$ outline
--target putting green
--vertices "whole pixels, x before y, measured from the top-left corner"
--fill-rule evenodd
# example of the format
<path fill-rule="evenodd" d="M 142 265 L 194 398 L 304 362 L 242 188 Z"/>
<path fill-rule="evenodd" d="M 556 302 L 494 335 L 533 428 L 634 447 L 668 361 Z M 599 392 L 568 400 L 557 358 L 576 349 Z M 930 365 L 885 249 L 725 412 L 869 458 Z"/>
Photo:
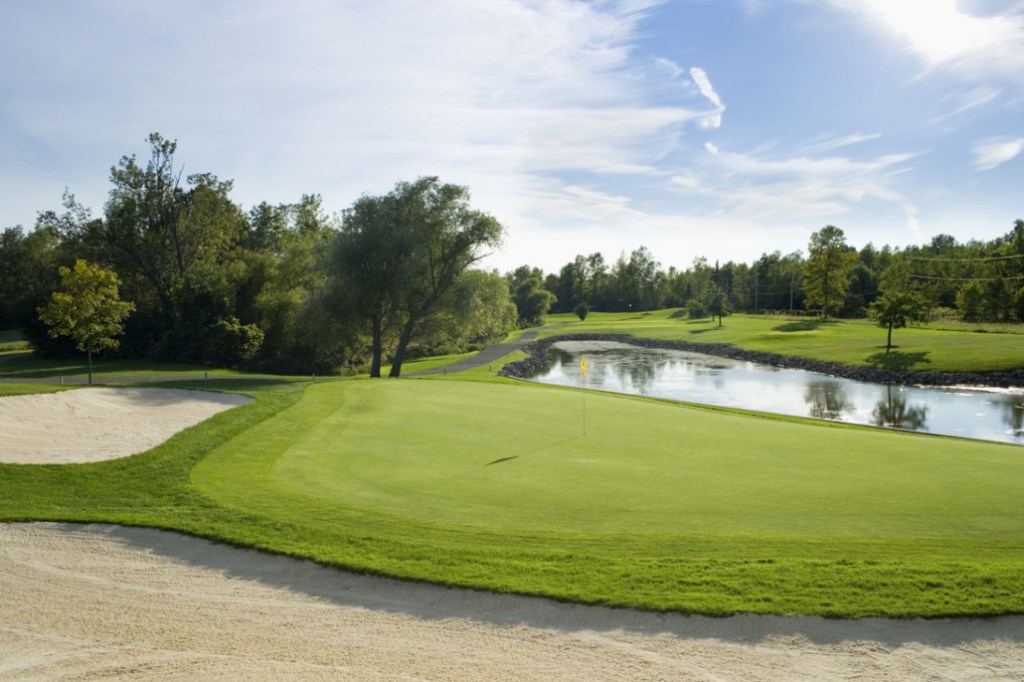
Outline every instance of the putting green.
<path fill-rule="evenodd" d="M 374 515 L 399 523 L 533 533 L 579 533 L 822 539 L 840 538 L 1017 542 L 1024 536 L 1024 458 L 1014 446 L 782 421 L 607 395 L 510 384 L 408 380 L 341 382 L 310 387 L 300 402 L 263 422 L 214 451 L 193 470 L 192 481 L 203 493 L 232 508 L 296 523 Z"/>

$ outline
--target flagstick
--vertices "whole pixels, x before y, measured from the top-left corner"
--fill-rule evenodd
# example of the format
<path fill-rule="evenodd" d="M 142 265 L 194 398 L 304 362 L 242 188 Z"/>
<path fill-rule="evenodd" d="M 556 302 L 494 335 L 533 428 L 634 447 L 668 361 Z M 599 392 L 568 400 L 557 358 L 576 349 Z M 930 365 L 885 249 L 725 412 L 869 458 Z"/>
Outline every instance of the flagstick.
<path fill-rule="evenodd" d="M 585 436 L 587 432 L 586 423 L 586 382 L 588 374 L 588 369 L 586 363 L 585 354 L 581 354 L 581 358 L 580 365 L 583 375 L 582 402 L 582 412 L 583 434 Z"/>
<path fill-rule="evenodd" d="M 583 435 L 586 435 L 587 431 L 586 422 L 586 376 L 584 376 L 584 382 L 582 393 L 583 417 L 582 416 L 583 426 Z"/>

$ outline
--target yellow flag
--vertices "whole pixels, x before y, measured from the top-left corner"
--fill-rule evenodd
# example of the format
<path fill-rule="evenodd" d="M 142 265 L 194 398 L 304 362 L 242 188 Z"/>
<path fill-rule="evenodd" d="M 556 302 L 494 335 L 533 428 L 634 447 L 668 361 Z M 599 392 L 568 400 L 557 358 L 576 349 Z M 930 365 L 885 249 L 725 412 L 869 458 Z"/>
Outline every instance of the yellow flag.
<path fill-rule="evenodd" d="M 588 374 L 588 370 L 585 355 L 581 354 L 580 366 L 582 371 L 585 378 Z"/>

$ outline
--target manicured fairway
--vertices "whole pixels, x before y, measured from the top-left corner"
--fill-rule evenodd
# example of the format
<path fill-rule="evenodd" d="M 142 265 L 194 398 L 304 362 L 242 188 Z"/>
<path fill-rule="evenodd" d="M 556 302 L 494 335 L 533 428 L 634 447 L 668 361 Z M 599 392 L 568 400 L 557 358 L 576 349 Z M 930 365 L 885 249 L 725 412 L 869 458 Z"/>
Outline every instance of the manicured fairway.
<path fill-rule="evenodd" d="M 193 470 L 192 484 L 220 506 L 282 525 L 288 536 L 267 545 L 357 568 L 434 581 L 625 605 L 718 613 L 738 610 L 836 615 L 949 615 L 1024 612 L 1024 458 L 1017 447 L 778 420 L 591 393 L 586 397 L 587 433 L 582 432 L 583 396 L 578 392 L 515 384 L 412 380 L 385 382 L 343 382 L 311 386 L 300 401 L 215 450 Z"/>

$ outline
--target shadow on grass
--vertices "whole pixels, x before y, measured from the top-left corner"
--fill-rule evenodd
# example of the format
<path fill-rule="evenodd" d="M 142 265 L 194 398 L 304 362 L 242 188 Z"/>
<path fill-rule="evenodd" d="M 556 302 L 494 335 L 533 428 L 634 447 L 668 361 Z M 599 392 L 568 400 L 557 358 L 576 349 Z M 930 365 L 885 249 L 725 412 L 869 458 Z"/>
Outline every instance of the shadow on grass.
<path fill-rule="evenodd" d="M 888 350 L 873 354 L 866 359 L 870 365 L 892 371 L 907 371 L 913 369 L 920 364 L 931 364 L 931 360 L 927 358 L 928 352 L 914 352 L 910 353 L 893 350 Z"/>
<path fill-rule="evenodd" d="M 821 326 L 835 324 L 831 320 L 813 319 L 811 320 L 804 320 L 787 322 L 773 327 L 773 331 L 786 332 L 814 331 L 820 328 Z"/>

